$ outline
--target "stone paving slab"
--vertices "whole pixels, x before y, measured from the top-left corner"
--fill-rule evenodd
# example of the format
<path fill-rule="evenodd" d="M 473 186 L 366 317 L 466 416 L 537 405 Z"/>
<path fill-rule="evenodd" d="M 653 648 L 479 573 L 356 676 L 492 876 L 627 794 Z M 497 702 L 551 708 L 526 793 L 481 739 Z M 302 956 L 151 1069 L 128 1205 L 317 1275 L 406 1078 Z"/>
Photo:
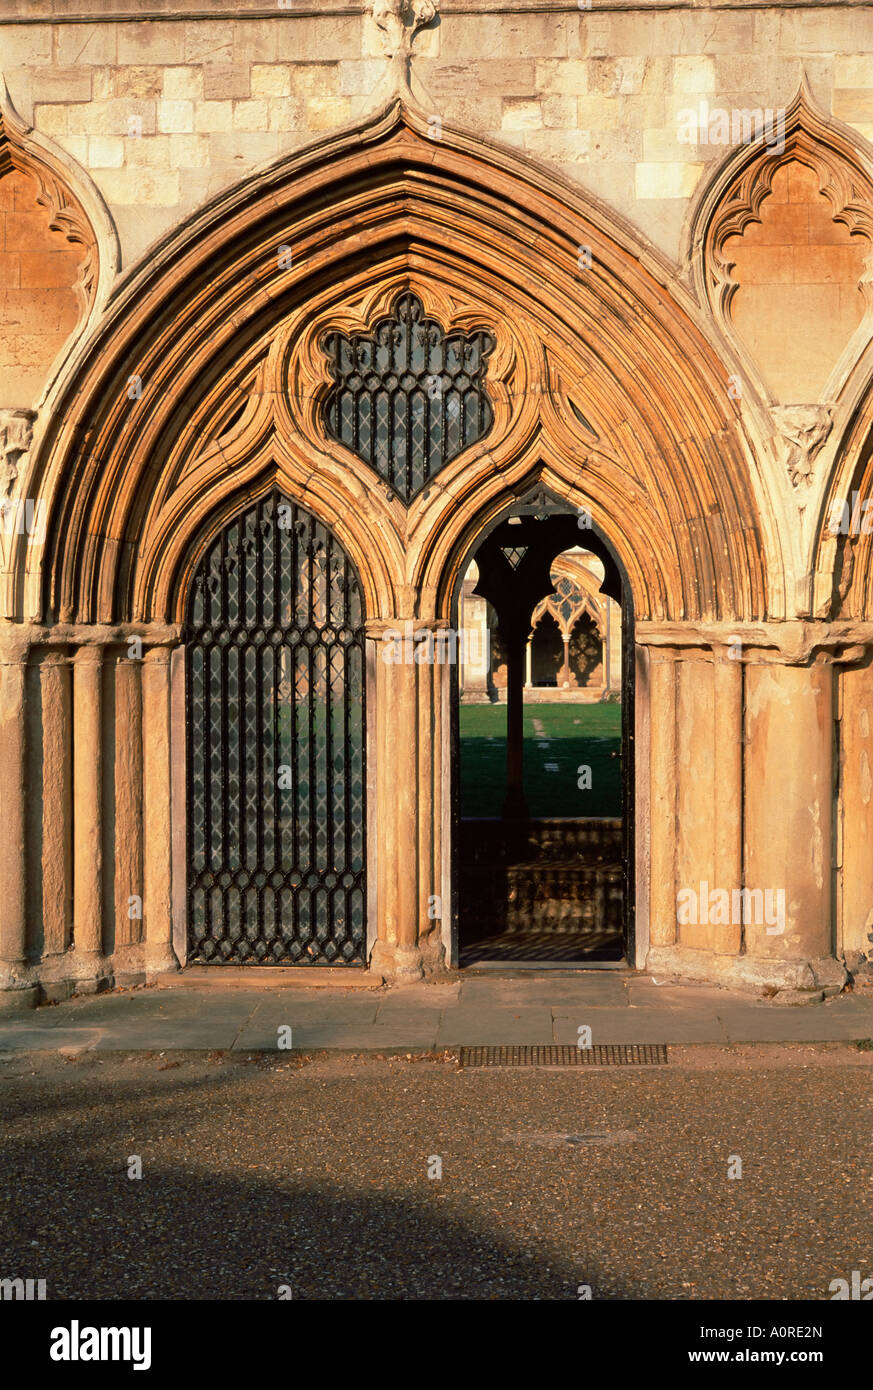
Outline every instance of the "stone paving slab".
<path fill-rule="evenodd" d="M 436 1043 L 438 1047 L 449 1047 L 462 1045 L 539 1044 L 552 1042 L 552 1011 L 546 1006 L 515 1006 L 509 1009 L 470 1008 L 462 1005 L 445 1017 L 437 1035 Z"/>
<path fill-rule="evenodd" d="M 669 1044 L 848 1041 L 873 1037 L 873 991 L 860 992 L 801 1007 L 782 1006 L 755 996 L 707 987 L 659 985 L 647 977 L 619 971 L 503 978 L 462 977 L 439 983 L 364 992 L 298 988 L 209 990 L 154 988 L 84 997 L 1 1019 L 0 1052 L 73 1049 L 105 1051 L 229 1050 L 272 1051 L 277 1049 L 280 1026 L 291 1026 L 294 1050 L 438 1050 L 462 1045 L 576 1043 L 580 1024 L 590 1025 L 594 1043 L 661 1042 Z"/>
<path fill-rule="evenodd" d="M 695 1015 L 684 1012 L 674 1014 L 657 1010 L 587 1009 L 587 1017 L 579 1016 L 578 1020 L 555 1019 L 553 1042 L 564 1044 L 576 1043 L 578 1038 L 577 1023 L 586 1023 L 592 1028 L 591 1043 L 596 1044 L 639 1043 L 695 1044 L 702 1043 L 724 1043 L 728 1040 L 726 1030 L 719 1019 L 710 1015 Z"/>
<path fill-rule="evenodd" d="M 850 1040 L 873 1036 L 873 1009 L 868 1014 L 833 1012 L 822 1007 L 809 1006 L 798 1009 L 783 1009 L 778 1013 L 767 1011 L 724 1011 L 720 1017 L 730 1042 L 746 1042 L 815 1041 L 820 1042 Z M 806 1019 L 808 1013 L 815 1013 L 814 1019 Z"/>

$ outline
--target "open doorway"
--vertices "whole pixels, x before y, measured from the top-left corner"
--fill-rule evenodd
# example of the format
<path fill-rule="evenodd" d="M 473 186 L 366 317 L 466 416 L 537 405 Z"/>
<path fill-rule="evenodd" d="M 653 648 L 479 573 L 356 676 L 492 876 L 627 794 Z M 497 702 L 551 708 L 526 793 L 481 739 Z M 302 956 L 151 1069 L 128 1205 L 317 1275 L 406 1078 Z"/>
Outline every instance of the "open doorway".
<path fill-rule="evenodd" d="M 455 770 L 454 825 L 458 958 L 461 967 L 609 965 L 633 958 L 633 618 L 628 579 L 606 538 L 564 506 L 542 495 L 512 510 L 477 539 L 466 558 L 457 598 L 457 621 L 468 657 L 458 669 L 454 702 Z"/>

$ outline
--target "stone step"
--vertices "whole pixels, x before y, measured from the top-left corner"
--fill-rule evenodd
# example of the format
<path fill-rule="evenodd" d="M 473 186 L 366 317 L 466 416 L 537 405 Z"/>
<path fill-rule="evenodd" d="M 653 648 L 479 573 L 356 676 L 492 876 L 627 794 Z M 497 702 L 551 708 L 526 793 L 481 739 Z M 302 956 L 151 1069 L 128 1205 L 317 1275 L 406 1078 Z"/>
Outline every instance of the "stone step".
<path fill-rule="evenodd" d="M 585 928 L 613 928 L 620 933 L 623 923 L 623 875 L 621 863 L 614 861 L 601 864 L 570 862 L 546 864 L 536 861 L 512 865 L 479 865 L 461 871 L 460 884 L 463 922 L 473 924 L 477 936 L 495 929 L 506 931 L 540 930 L 575 931 Z"/>
<path fill-rule="evenodd" d="M 581 858 L 591 862 L 621 858 L 621 819 L 581 818 L 530 821 L 515 823 L 493 820 L 464 819 L 461 823 L 460 852 L 461 864 L 550 862 L 561 863 Z"/>

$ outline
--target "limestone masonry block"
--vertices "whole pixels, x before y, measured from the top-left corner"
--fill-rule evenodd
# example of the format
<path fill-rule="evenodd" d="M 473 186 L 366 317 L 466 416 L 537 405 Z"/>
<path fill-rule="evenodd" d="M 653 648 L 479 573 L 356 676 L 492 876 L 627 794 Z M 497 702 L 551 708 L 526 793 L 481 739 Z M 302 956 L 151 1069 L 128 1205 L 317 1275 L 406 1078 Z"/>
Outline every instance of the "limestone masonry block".
<path fill-rule="evenodd" d="M 509 99 L 503 101 L 502 127 L 508 130 L 534 130 L 543 127 L 543 112 L 539 102 L 535 101 Z"/>
<path fill-rule="evenodd" d="M 282 97 L 291 95 L 291 68 L 285 64 L 274 64 L 270 65 L 256 64 L 251 68 L 250 77 L 251 97 L 256 98 Z"/>
<path fill-rule="evenodd" d="M 206 99 L 247 99 L 251 94 L 251 69 L 248 64 L 209 64 L 203 68 L 203 94 Z"/>
<path fill-rule="evenodd" d="M 690 197 L 695 190 L 704 166 L 699 163 L 668 162 L 660 163 L 642 162 L 636 165 L 635 178 L 635 186 L 636 196 L 640 199 L 678 199 Z"/>
<path fill-rule="evenodd" d="M 124 140 L 119 137 L 96 136 L 89 139 L 88 156 L 88 163 L 90 168 L 120 168 L 124 162 Z"/>
<path fill-rule="evenodd" d="M 174 168 L 200 168 L 207 167 L 209 162 L 209 142 L 207 136 L 195 134 L 172 134 L 169 138 L 169 163 Z"/>
<path fill-rule="evenodd" d="M 343 60 L 340 64 L 340 95 L 358 95 L 372 92 L 384 78 L 389 68 L 386 59 Z"/>
<path fill-rule="evenodd" d="M 588 68 L 589 74 L 588 86 L 592 92 L 598 92 L 609 96 L 634 94 L 641 91 L 646 73 L 647 61 L 645 57 L 639 56 L 616 58 L 598 58 L 583 66 Z"/>
<path fill-rule="evenodd" d="M 351 119 L 351 104 L 349 98 L 314 98 L 306 102 L 306 121 L 308 129 L 313 131 L 320 130 L 331 130 L 339 126 L 347 124 Z"/>
<path fill-rule="evenodd" d="M 302 99 L 294 97 L 275 97 L 268 100 L 269 116 L 269 131 L 282 131 L 301 130 L 305 125 L 305 104 Z"/>
<path fill-rule="evenodd" d="M 170 135 L 159 135 L 123 141 L 126 165 L 132 168 L 170 168 Z"/>
<path fill-rule="evenodd" d="M 233 130 L 248 132 L 266 131 L 268 124 L 268 103 L 264 100 L 245 100 L 234 102 L 233 107 Z"/>
<path fill-rule="evenodd" d="M 88 161 L 88 139 L 86 135 L 60 135 L 56 137 L 56 142 L 69 154 L 82 165 L 86 165 Z"/>
<path fill-rule="evenodd" d="M 873 87 L 864 90 L 860 89 L 856 90 L 848 89 L 834 91 L 833 114 L 840 119 L 853 124 L 861 123 L 866 124 L 873 122 Z"/>
<path fill-rule="evenodd" d="M 680 57 L 675 58 L 673 76 L 673 90 L 678 93 L 713 93 L 716 89 L 715 63 L 711 57 Z"/>
<path fill-rule="evenodd" d="M 543 98 L 541 105 L 543 125 L 548 128 L 570 129 L 575 126 L 578 112 L 578 103 L 574 97 L 563 95 L 550 95 Z"/>
<path fill-rule="evenodd" d="M 292 69 L 291 73 L 293 94 L 308 97 L 322 97 L 337 94 L 339 90 L 339 63 L 305 63 Z"/>
<path fill-rule="evenodd" d="M 116 70 L 112 94 L 117 97 L 158 98 L 163 94 L 163 70 L 155 66 L 132 66 Z"/>
<path fill-rule="evenodd" d="M 94 135 L 127 135 L 130 130 L 140 130 L 142 137 L 156 133 L 156 103 L 139 99 L 120 99 L 72 105 L 68 109 L 70 133 Z M 128 138 L 139 138 L 134 133 Z M 138 123 L 131 118 L 137 118 Z"/>
<path fill-rule="evenodd" d="M 546 93 L 563 93 L 574 95 L 585 93 L 588 89 L 589 79 L 589 66 L 586 62 L 570 59 L 566 60 L 548 59 L 536 63 L 535 70 L 534 90 Z M 484 63 L 479 66 L 485 67 Z"/>
<path fill-rule="evenodd" d="M 10 68 L 20 65 L 34 66 L 50 64 L 54 61 L 52 49 L 52 34 L 51 27 L 47 25 L 16 25 L 5 26 L 0 34 L 0 70 L 6 71 Z"/>
<path fill-rule="evenodd" d="M 565 131 L 553 130 L 530 130 L 525 134 L 525 148 L 538 157 L 555 161 L 560 164 L 586 162 L 589 156 L 591 145 L 591 133 L 583 130 L 569 130 Z"/>
<path fill-rule="evenodd" d="M 35 125 L 37 129 L 46 134 L 54 137 L 69 132 L 69 109 L 63 106 L 45 105 L 38 104 L 35 108 Z"/>
<path fill-rule="evenodd" d="M 68 102 L 89 101 L 92 96 L 92 72 L 90 68 L 63 67 L 58 66 L 45 69 L 40 75 L 37 95 L 40 102 Z"/>
<path fill-rule="evenodd" d="M 162 133 L 192 133 L 194 128 L 194 103 L 189 100 L 160 100 L 157 105 L 157 118 L 158 130 Z"/>
<path fill-rule="evenodd" d="M 117 60 L 120 65 L 131 64 L 169 64 L 183 60 L 182 45 L 183 35 L 177 22 L 146 21 L 141 23 L 126 23 L 118 26 L 117 43 Z"/>
<path fill-rule="evenodd" d="M 233 22 L 232 49 L 232 61 L 251 63 L 273 63 L 286 55 L 278 53 L 280 36 L 284 47 L 288 36 L 288 11 L 284 11 L 273 19 L 241 20 Z M 301 22 L 295 18 L 295 24 Z"/>
<path fill-rule="evenodd" d="M 233 105 L 231 101 L 199 101 L 194 103 L 194 132 L 210 133 L 215 132 L 226 132 L 233 129 Z"/>
<path fill-rule="evenodd" d="M 117 37 L 118 25 L 93 23 L 89 24 L 60 25 L 55 28 L 56 42 L 55 61 L 61 65 L 81 66 L 88 65 L 102 66 L 115 64 L 117 60 Z"/>
<path fill-rule="evenodd" d="M 192 66 L 177 66 L 163 69 L 163 97 L 169 100 L 202 99 L 203 95 L 204 75 L 203 70 Z"/>
<path fill-rule="evenodd" d="M 181 56 L 185 63 L 230 64 L 234 58 L 234 25 L 228 21 L 185 21 L 183 50 Z"/>
<path fill-rule="evenodd" d="M 178 203 L 180 198 L 180 176 L 178 171 L 161 171 L 136 168 L 95 171 L 95 179 L 107 201 L 127 205 L 149 203 L 159 206 L 170 207 Z"/>
<path fill-rule="evenodd" d="M 839 88 L 873 88 L 873 64 L 868 57 L 837 55 L 834 59 L 833 75 L 834 87 Z"/>

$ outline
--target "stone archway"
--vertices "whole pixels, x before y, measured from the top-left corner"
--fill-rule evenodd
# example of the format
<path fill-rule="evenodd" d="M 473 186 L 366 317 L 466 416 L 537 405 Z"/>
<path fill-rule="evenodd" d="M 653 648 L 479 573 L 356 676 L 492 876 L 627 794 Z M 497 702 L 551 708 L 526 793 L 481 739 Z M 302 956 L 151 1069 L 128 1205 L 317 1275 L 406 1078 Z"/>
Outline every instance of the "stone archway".
<path fill-rule="evenodd" d="M 372 687 L 371 825 L 378 843 L 371 910 L 372 968 L 402 979 L 439 966 L 443 958 L 443 905 L 450 901 L 448 720 L 444 666 L 380 661 L 382 640 L 406 621 L 431 632 L 452 626 L 451 601 L 462 559 L 480 528 L 535 487 L 543 487 L 598 526 L 624 560 L 637 618 L 638 682 L 653 710 L 653 743 L 636 749 L 652 845 L 637 861 L 637 891 L 653 923 L 652 942 L 676 948 L 675 893 L 685 874 L 708 873 L 713 849 L 691 816 L 676 857 L 674 810 L 661 800 L 691 797 L 654 735 L 668 739 L 678 700 L 694 709 L 715 782 L 724 775 L 706 713 L 716 695 L 741 747 L 742 689 L 717 655 L 736 624 L 754 624 L 781 610 L 783 573 L 778 532 L 705 314 L 657 259 L 591 200 L 514 152 L 447 130 L 435 146 L 424 118 L 396 103 L 364 126 L 283 161 L 221 197 L 126 281 L 60 383 L 22 485 L 47 502 L 47 539 L 38 557 L 20 543 L 9 558 L 5 594 L 16 631 L 7 633 L 6 709 L 20 719 L 27 701 L 25 669 L 38 665 L 45 683 L 46 747 L 57 747 L 66 785 L 85 815 L 44 807 L 43 835 L 69 855 L 75 950 L 64 960 L 34 961 L 20 857 L 7 866 L 17 888 L 2 903 L 7 978 L 20 981 L 72 970 L 80 979 L 161 969 L 172 963 L 172 885 L 179 866 L 169 836 L 171 691 L 170 654 L 181 642 L 185 595 L 208 539 L 273 484 L 329 526 L 357 569 L 368 620 Z M 487 362 L 488 428 L 402 493 L 341 431 L 326 428 L 325 408 L 332 387 L 325 335 L 364 339 L 410 294 L 447 336 L 492 343 Z M 108 954 L 107 915 L 119 916 L 133 898 L 143 907 Z M 95 768 L 110 710 L 113 744 L 126 754 Z M 23 768 L 23 747 L 8 725 L 9 766 Z M 75 693 L 76 740 L 69 719 L 69 681 Z M 580 268 L 579 245 L 591 249 L 590 265 Z M 732 848 L 725 872 L 742 874 Z"/>

